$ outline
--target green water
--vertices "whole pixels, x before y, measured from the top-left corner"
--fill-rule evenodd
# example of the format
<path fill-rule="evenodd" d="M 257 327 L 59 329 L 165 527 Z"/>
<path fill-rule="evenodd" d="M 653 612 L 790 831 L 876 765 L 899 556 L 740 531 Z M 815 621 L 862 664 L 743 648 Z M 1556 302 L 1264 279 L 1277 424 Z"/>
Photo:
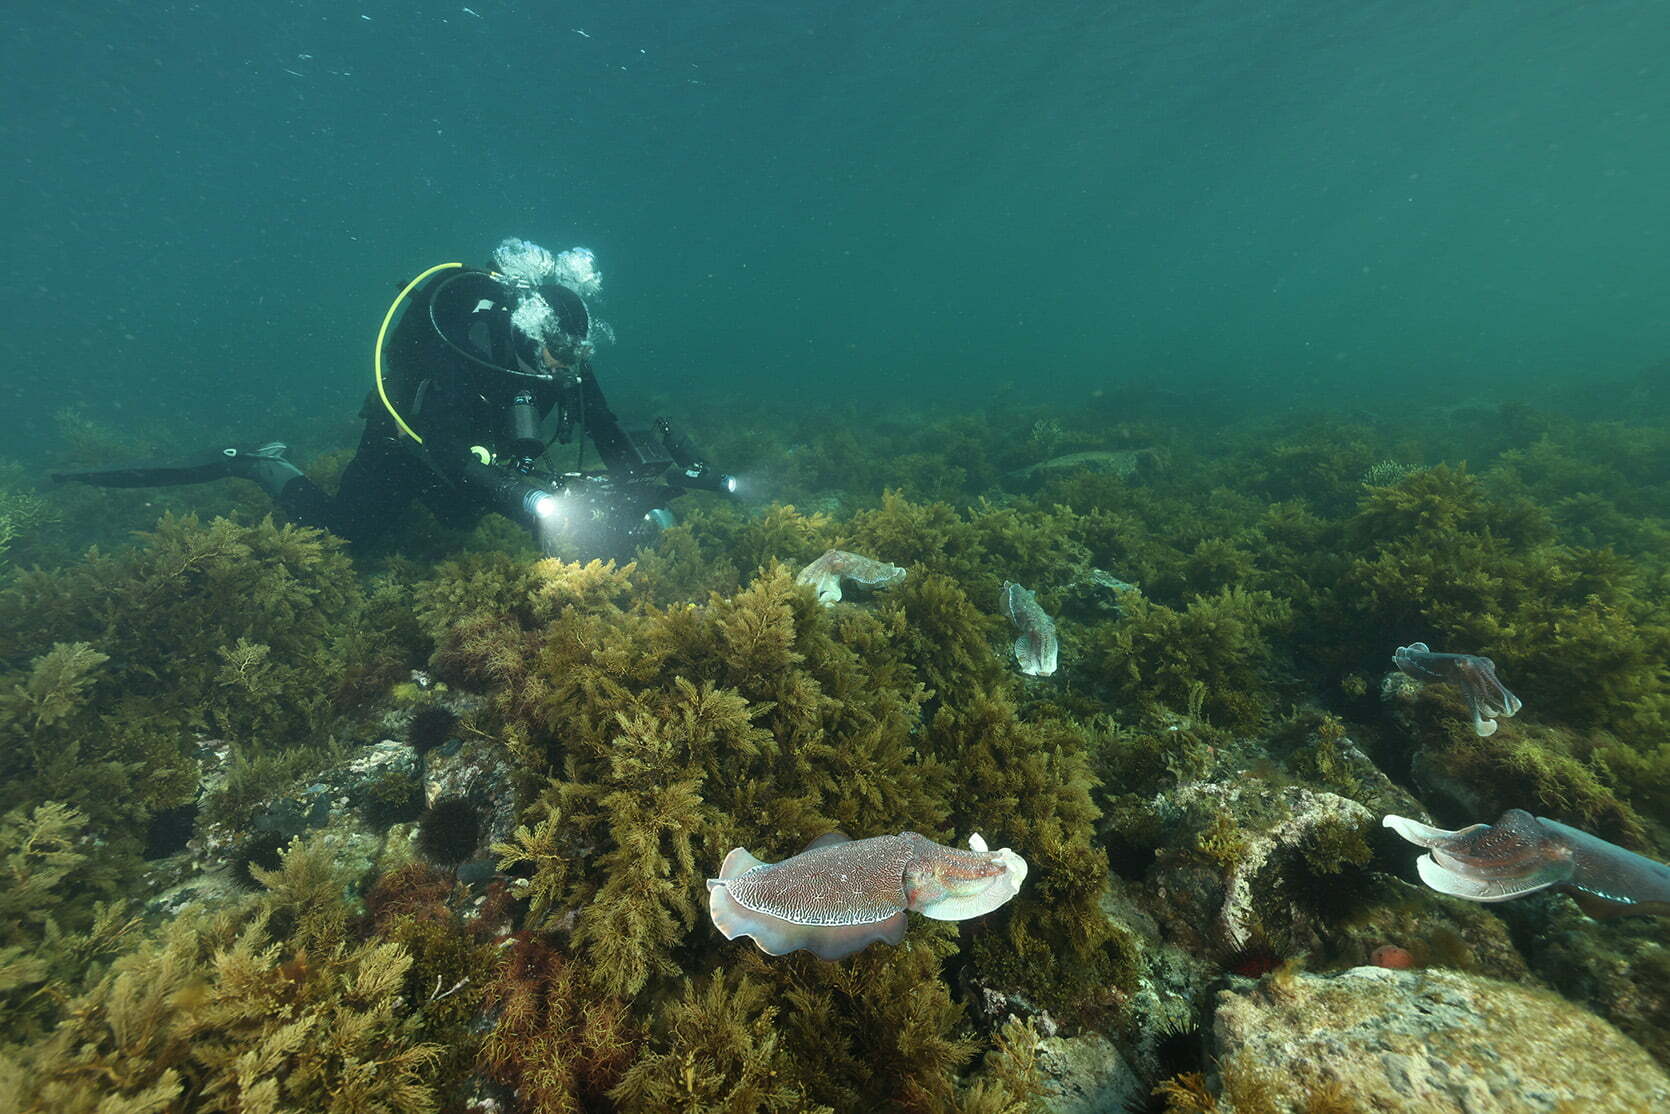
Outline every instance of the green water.
<path fill-rule="evenodd" d="M 266 428 L 293 414 L 343 413 L 341 429 L 317 436 L 348 442 L 376 324 L 396 281 L 446 258 L 480 262 L 505 234 L 596 251 L 619 344 L 598 360 L 610 389 L 683 398 L 743 391 L 795 399 L 978 396 L 1007 382 L 1070 400 L 1096 388 L 1339 408 L 1427 397 L 1513 399 L 1562 383 L 1633 375 L 1670 352 L 1664 297 L 1670 20 L 1657 2 L 1382 2 L 715 4 L 352 3 L 88 3 L 17 10 L 0 48 L 6 315 L 2 430 L 28 441 L 66 404 L 117 422 L 170 414 L 301 440 L 304 430 Z"/>
<path fill-rule="evenodd" d="M 1070 1061 L 1102 1080 L 1081 1109 L 1417 1109 L 1434 1091 L 1565 1110 L 1670 1109 L 1670 979 L 1660 920 L 1591 921 L 1557 893 L 1479 907 L 1423 889 L 1415 862 L 1426 840 L 1525 810 L 1592 836 L 1569 884 L 1660 908 L 1670 817 L 1670 316 L 1666 311 L 1670 15 L 1662 2 L 725 2 L 510 0 L 63 0 L 6 10 L 0 70 L 0 888 L 0 1110 L 160 1109 L 285 1108 L 612 1110 L 1019 1110 Z M 276 503 L 247 479 L 140 491 L 44 482 L 44 475 L 277 439 L 331 492 L 357 439 L 377 326 L 402 283 L 449 259 L 480 265 L 507 236 L 596 252 L 605 293 L 589 307 L 619 335 L 592 362 L 623 422 L 669 414 L 739 486 L 678 496 L 678 521 L 624 567 L 571 564 L 669 516 L 582 478 L 529 490 L 505 468 L 464 491 L 518 517 L 467 521 L 403 501 L 348 549 L 278 519 L 325 500 L 296 483 Z M 905 942 L 840 961 L 760 954 L 707 884 L 739 850 L 779 864 L 836 825 L 861 841 L 902 831 L 1004 854 L 1005 899 L 958 927 L 911 915 Z M 971 914 L 896 859 L 825 858 L 805 892 L 841 896 L 852 867 L 913 909 Z M 1565 847 L 1493 849 L 1480 836 L 1456 869 L 1501 877 Z M 844 566 L 875 587 L 820 607 L 817 570 Z M 596 410 L 591 435 L 544 458 L 558 471 L 599 460 Z M 1443 685 L 1393 671 L 1398 660 L 1446 660 Z M 805 937 L 831 943 L 837 919 L 803 909 Z"/>

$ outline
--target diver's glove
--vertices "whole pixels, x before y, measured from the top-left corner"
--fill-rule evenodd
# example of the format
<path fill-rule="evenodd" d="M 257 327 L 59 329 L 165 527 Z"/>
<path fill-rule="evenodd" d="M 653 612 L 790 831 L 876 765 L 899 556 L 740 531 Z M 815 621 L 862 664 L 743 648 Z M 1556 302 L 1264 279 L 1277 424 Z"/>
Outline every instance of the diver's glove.
<path fill-rule="evenodd" d="M 293 480 L 302 475 L 301 471 L 283 457 L 288 447 L 278 441 L 254 448 L 228 447 L 211 451 L 191 460 L 173 465 L 142 465 L 113 469 L 51 474 L 55 482 L 78 482 L 100 487 L 133 488 L 195 484 L 228 477 L 238 477 L 255 481 L 274 499 Z"/>

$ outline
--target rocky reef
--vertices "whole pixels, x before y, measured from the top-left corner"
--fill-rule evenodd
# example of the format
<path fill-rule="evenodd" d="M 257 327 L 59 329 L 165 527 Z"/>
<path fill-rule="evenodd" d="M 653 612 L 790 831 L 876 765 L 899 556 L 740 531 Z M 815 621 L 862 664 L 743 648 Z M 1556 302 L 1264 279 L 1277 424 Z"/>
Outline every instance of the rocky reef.
<path fill-rule="evenodd" d="M 752 505 L 693 496 L 680 521 L 627 564 L 537 557 L 500 522 L 428 537 L 399 554 L 349 553 L 331 536 L 279 523 L 252 492 L 214 518 L 167 512 L 135 538 L 77 550 L 78 508 L 3 472 L 0 606 L 0 1100 L 27 1111 L 1060 1111 L 1637 1110 L 1670 1104 L 1670 967 L 1652 919 L 1592 920 L 1563 892 L 1485 906 L 1430 892 L 1385 814 L 1453 830 L 1519 808 L 1661 862 L 1670 851 L 1670 518 L 1670 433 L 1505 410 L 1410 426 L 1295 417 L 1214 433 L 1038 409 L 1011 439 L 978 414 L 852 425 L 744 413 L 710 448 L 773 482 Z M 975 831 L 1026 860 L 1025 883 L 978 917 L 926 920 L 833 962 L 726 940 L 710 921 L 707 884 L 733 847 L 779 863 L 833 830 L 861 839 L 906 831 L 958 847 Z M 1420 644 L 1488 660 L 1524 706 L 1486 737 L 1468 691 L 1399 674 L 1393 652 Z"/>
<path fill-rule="evenodd" d="M 1551 993 L 1451 970 L 1402 971 L 1368 965 L 1328 976 L 1302 974 L 1220 994 L 1213 1025 L 1219 1078 L 1236 1109 L 1303 1109 L 1323 1095 L 1339 1110 L 1448 1109 L 1510 1114 L 1578 1109 L 1619 1114 L 1670 1105 L 1670 1076 L 1639 1046 L 1595 1015 Z"/>

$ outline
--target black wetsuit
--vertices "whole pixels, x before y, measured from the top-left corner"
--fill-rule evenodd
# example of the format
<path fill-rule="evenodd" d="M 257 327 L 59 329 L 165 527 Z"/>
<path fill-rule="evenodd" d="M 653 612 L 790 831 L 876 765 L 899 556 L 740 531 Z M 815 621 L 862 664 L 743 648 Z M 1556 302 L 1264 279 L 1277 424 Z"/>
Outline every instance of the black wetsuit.
<path fill-rule="evenodd" d="M 332 498 L 303 476 L 288 483 L 277 499 L 296 520 L 324 527 L 354 542 L 372 540 L 390 529 L 412 499 L 420 500 L 448 525 L 467 526 L 491 507 L 469 473 L 479 461 L 471 449 L 480 445 L 498 457 L 506 447 L 506 415 L 518 395 L 526 394 L 542 422 L 558 407 L 557 439 L 567 442 L 578 425 L 581 438 L 590 435 L 605 465 L 614 465 L 624 438 L 587 362 L 553 380 L 508 374 L 502 368 L 516 366 L 515 338 L 504 288 L 484 272 L 440 272 L 411 295 L 384 353 L 384 386 L 393 407 L 422 440 L 421 445 L 401 430 L 374 389 L 361 412 L 367 422 L 356 454 L 343 473 L 338 494 Z M 477 360 L 449 345 L 436 326 Z"/>
<path fill-rule="evenodd" d="M 454 269 L 437 273 L 408 297 L 383 353 L 383 384 L 387 405 L 374 387 L 361 413 L 366 423 L 356 455 L 343 472 L 337 495 L 328 494 L 282 458 L 282 444 L 256 450 L 220 449 L 179 465 L 151 465 L 57 474 L 55 479 L 115 487 L 146 487 L 204 482 L 232 475 L 255 480 L 298 522 L 325 528 L 358 544 L 387 534 L 414 499 L 423 502 L 446 525 L 467 527 L 488 510 L 505 509 L 494 502 L 495 482 L 516 466 L 502 462 L 516 450 L 509 412 L 520 396 L 542 424 L 556 410 L 555 440 L 565 443 L 590 436 L 604 467 L 625 477 L 638 459 L 584 359 L 545 378 L 511 369 L 541 365 L 535 346 L 514 329 L 511 319 L 515 294 L 486 272 Z M 570 290 L 541 286 L 546 300 L 557 302 L 564 327 L 583 337 L 588 326 L 583 303 Z M 523 457 L 538 456 L 544 444 L 520 445 Z M 400 429 L 390 405 L 422 442 Z M 476 447 L 500 464 L 483 465 Z"/>

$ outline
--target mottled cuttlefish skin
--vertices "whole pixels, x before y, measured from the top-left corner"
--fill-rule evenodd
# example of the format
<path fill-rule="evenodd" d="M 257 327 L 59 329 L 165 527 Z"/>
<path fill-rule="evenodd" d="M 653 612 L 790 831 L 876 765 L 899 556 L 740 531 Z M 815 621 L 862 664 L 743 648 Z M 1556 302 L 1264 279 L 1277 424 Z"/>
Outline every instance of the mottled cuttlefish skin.
<path fill-rule="evenodd" d="M 1670 867 L 1566 825 L 1516 809 L 1505 812 L 1495 825 L 1476 824 L 1458 831 L 1448 831 L 1390 814 L 1382 822 L 1412 843 L 1430 849 L 1416 861 L 1421 880 L 1438 892 L 1482 902 L 1504 901 L 1549 888 L 1572 894 L 1586 911 L 1595 916 L 1641 915 L 1670 915 Z"/>
<path fill-rule="evenodd" d="M 842 597 L 841 580 L 845 579 L 869 589 L 883 589 L 895 586 L 905 579 L 908 570 L 898 566 L 843 550 L 830 549 L 799 572 L 795 583 L 815 586 L 819 602 L 826 605 L 840 601 Z"/>
<path fill-rule="evenodd" d="M 1027 872 L 1026 862 L 1007 847 L 991 853 L 977 834 L 970 839 L 971 851 L 942 846 L 912 831 L 854 841 L 837 832 L 821 837 L 800 854 L 775 864 L 763 864 L 741 847 L 728 854 L 718 879 L 708 879 L 710 916 L 728 940 L 747 934 L 766 954 L 780 955 L 804 948 L 824 959 L 838 959 L 880 940 L 896 945 L 904 938 L 907 908 L 936 919 L 960 920 L 990 912 L 1014 896 Z"/>
<path fill-rule="evenodd" d="M 1469 654 L 1442 653 L 1431 651 L 1425 643 L 1417 642 L 1396 649 L 1393 656 L 1394 665 L 1404 674 L 1424 682 L 1449 682 L 1460 688 L 1470 707 L 1475 733 L 1482 737 L 1493 735 L 1498 728 L 1497 717 L 1512 718 L 1522 707 L 1522 701 L 1505 687 L 1496 675 L 1494 662 L 1490 658 Z"/>
<path fill-rule="evenodd" d="M 1051 676 L 1057 670 L 1058 654 L 1058 641 L 1054 622 L 1037 602 L 1035 593 L 1016 583 L 1005 582 L 1001 588 L 1000 604 L 1004 613 L 1020 633 L 1012 646 L 1022 673 L 1031 676 Z"/>

